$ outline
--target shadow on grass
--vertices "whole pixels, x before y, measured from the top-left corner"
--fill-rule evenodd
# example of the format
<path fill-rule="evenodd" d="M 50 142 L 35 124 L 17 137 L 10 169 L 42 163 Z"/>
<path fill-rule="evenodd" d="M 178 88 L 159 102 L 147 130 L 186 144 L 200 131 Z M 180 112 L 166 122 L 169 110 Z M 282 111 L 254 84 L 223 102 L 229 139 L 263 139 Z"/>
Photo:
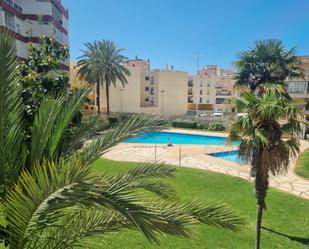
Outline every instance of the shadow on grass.
<path fill-rule="evenodd" d="M 292 236 L 282 233 L 276 231 L 262 226 L 262 230 L 263 229 L 272 233 L 288 238 L 293 241 L 309 246 L 309 238 L 304 238 L 293 236 Z"/>

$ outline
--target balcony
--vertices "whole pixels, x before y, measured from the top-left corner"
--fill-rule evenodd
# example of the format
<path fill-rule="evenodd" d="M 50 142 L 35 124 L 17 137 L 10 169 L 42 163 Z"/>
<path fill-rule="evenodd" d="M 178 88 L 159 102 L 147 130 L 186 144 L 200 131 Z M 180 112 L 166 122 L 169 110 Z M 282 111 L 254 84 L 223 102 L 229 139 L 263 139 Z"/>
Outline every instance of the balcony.
<path fill-rule="evenodd" d="M 15 32 L 16 28 L 15 30 L 15 25 L 8 23 L 7 24 L 6 22 L 5 27 L 10 30 Z"/>
<path fill-rule="evenodd" d="M 287 87 L 287 91 L 290 95 L 292 98 L 296 99 L 305 98 L 309 98 L 309 94 L 308 81 L 301 81 L 295 80 L 293 81 L 289 81 L 286 83 Z"/>

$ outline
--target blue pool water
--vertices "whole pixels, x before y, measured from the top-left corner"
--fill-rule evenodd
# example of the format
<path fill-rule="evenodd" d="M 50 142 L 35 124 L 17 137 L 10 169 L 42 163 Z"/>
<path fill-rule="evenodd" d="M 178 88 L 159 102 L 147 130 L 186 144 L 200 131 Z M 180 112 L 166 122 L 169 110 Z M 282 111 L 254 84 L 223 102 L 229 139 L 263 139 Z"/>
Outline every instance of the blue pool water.
<path fill-rule="evenodd" d="M 248 162 L 246 162 L 239 157 L 239 151 L 235 150 L 237 151 L 229 151 L 213 153 L 208 154 L 208 155 L 221 158 L 225 160 L 227 160 L 240 164 L 248 164 Z"/>
<path fill-rule="evenodd" d="M 132 143 L 155 144 L 189 144 L 212 145 L 225 145 L 227 140 L 223 137 L 211 136 L 200 135 L 188 134 L 177 133 L 171 132 L 146 132 L 133 137 L 128 139 L 123 142 L 126 143 Z M 232 143 L 234 145 L 238 145 L 237 141 Z"/>

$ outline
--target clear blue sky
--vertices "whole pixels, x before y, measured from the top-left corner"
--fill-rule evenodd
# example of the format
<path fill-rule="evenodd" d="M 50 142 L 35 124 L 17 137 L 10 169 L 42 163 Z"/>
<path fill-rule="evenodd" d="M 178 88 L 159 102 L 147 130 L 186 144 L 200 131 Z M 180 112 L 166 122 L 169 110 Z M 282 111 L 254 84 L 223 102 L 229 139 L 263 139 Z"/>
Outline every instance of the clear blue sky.
<path fill-rule="evenodd" d="M 140 58 L 150 59 L 152 68 L 163 68 L 165 64 L 174 65 L 176 69 L 194 73 L 197 66 L 197 55 L 201 54 L 200 65 L 217 64 L 228 69 L 239 51 L 249 48 L 257 40 L 274 38 L 282 40 L 287 47 L 296 47 L 299 55 L 309 55 L 309 0 L 87 0 L 62 0 L 69 9 L 70 14 L 69 29 L 71 56 L 73 60 L 82 53 L 83 43 L 103 39 L 113 40 L 118 46 L 125 49 L 124 54 L 132 59 L 136 55 Z"/>

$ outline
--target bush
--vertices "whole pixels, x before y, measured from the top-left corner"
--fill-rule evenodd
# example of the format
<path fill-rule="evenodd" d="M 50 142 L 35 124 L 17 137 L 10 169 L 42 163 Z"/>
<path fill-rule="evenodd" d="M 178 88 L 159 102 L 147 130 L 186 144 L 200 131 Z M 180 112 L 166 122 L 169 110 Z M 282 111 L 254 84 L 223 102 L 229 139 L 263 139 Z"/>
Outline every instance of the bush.
<path fill-rule="evenodd" d="M 222 122 L 218 121 L 213 121 L 208 124 L 208 128 L 209 130 L 218 131 L 224 131 L 225 129 L 225 128 Z"/>
<path fill-rule="evenodd" d="M 172 122 L 172 126 L 176 128 L 187 128 L 196 129 L 197 127 L 197 122 L 195 121 L 178 120 L 177 120 L 173 121 Z"/>
<path fill-rule="evenodd" d="M 111 126 L 119 122 L 118 118 L 116 117 L 109 117 L 108 119 L 110 127 Z"/>
<path fill-rule="evenodd" d="M 208 130 L 209 128 L 209 124 L 205 122 L 198 122 L 197 125 L 198 130 L 199 129 L 203 129 Z"/>

